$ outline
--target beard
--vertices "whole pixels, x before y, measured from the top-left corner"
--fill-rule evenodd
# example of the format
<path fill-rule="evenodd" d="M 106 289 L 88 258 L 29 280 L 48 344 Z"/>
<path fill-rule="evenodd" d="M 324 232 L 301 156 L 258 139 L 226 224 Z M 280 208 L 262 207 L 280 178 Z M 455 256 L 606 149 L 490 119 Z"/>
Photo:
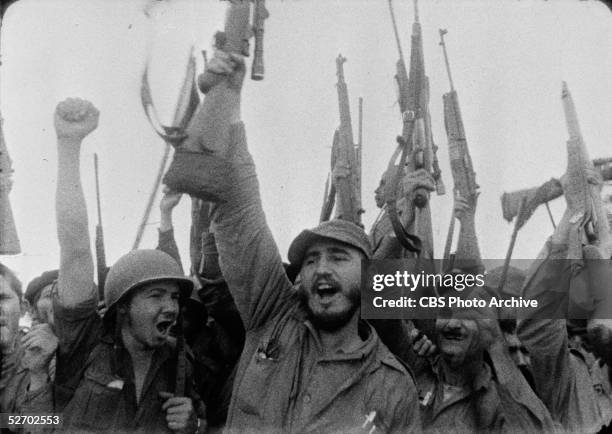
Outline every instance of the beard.
<path fill-rule="evenodd" d="M 331 313 L 325 312 L 321 312 L 315 313 L 311 308 L 309 304 L 309 297 L 314 291 L 311 287 L 310 291 L 301 285 L 298 292 L 299 296 L 300 304 L 307 314 L 308 318 L 315 327 L 327 332 L 335 332 L 348 324 L 360 306 L 360 287 L 358 286 L 351 288 L 346 296 L 350 303 L 348 308 L 340 312 L 335 312 Z"/>

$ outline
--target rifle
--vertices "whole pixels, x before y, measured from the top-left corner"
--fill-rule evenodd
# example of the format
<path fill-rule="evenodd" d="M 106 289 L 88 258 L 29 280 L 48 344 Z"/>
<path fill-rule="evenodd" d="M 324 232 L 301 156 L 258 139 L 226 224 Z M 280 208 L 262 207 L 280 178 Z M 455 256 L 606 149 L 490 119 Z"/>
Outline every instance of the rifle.
<path fill-rule="evenodd" d="M 397 138 L 401 155 L 399 164 L 400 170 L 396 171 L 390 186 L 385 191 L 388 212 L 395 234 L 404 248 L 417 254 L 423 254 L 428 258 L 433 258 L 433 238 L 429 197 L 429 192 L 422 188 L 417 188 L 415 201 L 407 206 L 413 206 L 415 216 L 413 228 L 417 236 L 410 234 L 400 221 L 396 205 L 398 185 L 405 165 L 408 173 L 423 169 L 431 174 L 436 184 L 437 194 L 443 194 L 444 190 L 437 161 L 434 155 L 436 148 L 433 144 L 428 111 L 429 89 L 428 79 L 425 73 L 421 29 L 418 16 L 418 2 L 414 0 L 414 10 L 415 20 L 412 27 L 410 67 L 410 72 L 408 76 L 392 4 L 392 0 L 388 1 L 399 57 L 396 66 L 397 71 L 395 77 L 399 89 L 398 102 L 403 122 L 402 135 Z M 387 166 L 389 171 L 395 166 L 396 152 Z"/>
<path fill-rule="evenodd" d="M 360 199 L 358 195 L 359 190 L 358 185 L 359 181 L 358 176 L 357 156 L 358 152 L 353 141 L 353 135 L 347 86 L 344 77 L 343 63 L 347 60 L 339 54 L 336 60 L 338 82 L 337 86 L 340 118 L 340 125 L 338 129 L 338 141 L 337 154 L 332 171 L 334 184 L 338 195 L 338 207 L 336 207 L 336 218 L 350 221 L 361 226 L 361 214 L 364 211 L 359 208 Z"/>
<path fill-rule="evenodd" d="M 255 47 L 251 78 L 257 81 L 262 80 L 264 75 L 263 48 L 264 21 L 268 18 L 269 14 L 265 6 L 265 0 L 227 0 L 230 4 L 227 11 L 224 32 L 217 32 L 214 37 L 215 41 L 215 48 L 230 53 L 234 53 L 249 57 L 249 40 L 251 36 L 255 36 Z M 198 85 L 201 91 L 206 94 L 214 87 L 227 80 L 224 75 L 208 72 L 204 72 L 198 79 Z M 253 26 L 249 24 L 250 1 L 254 1 L 253 19 Z"/>
<path fill-rule="evenodd" d="M 467 143 L 458 99 L 458 95 L 454 87 L 444 37 L 447 32 L 445 29 L 439 29 L 440 41 L 439 45 L 443 48 L 445 63 L 450 85 L 450 91 L 443 95 L 444 111 L 444 121 L 448 139 L 449 155 L 454 185 L 454 192 L 473 203 L 477 196 L 479 187 L 476 181 L 472 162 Z M 450 252 L 454 233 L 455 219 L 453 214 L 448 232 L 443 259 L 447 262 L 450 257 Z"/>
<path fill-rule="evenodd" d="M 549 216 L 552 217 L 547 203 L 563 195 L 563 189 L 558 179 L 553 178 L 540 186 L 516 191 L 503 194 L 501 198 L 503 215 L 506 220 L 510 222 L 518 215 L 519 204 L 524 196 L 526 203 L 523 211 L 524 215 L 523 221 L 521 225 L 525 223 L 529 217 L 533 214 L 539 205 L 545 204 L 549 212 Z M 612 158 L 600 158 L 592 160 L 593 167 L 600 173 L 604 182 L 608 181 L 612 181 Z"/>
<path fill-rule="evenodd" d="M 206 96 L 191 120 L 185 132 L 187 136 L 180 145 L 164 178 L 164 183 L 173 190 L 182 192 L 208 200 L 215 201 L 219 199 L 203 192 L 197 181 L 198 174 L 207 173 L 212 160 L 202 154 L 211 154 L 224 155 L 227 150 L 232 110 L 239 105 L 241 83 L 235 83 L 235 76 L 229 77 L 225 74 L 216 74 L 206 70 L 198 78 L 198 87 Z M 224 31 L 215 33 L 215 48 L 221 51 L 245 56 L 249 55 L 249 39 L 255 30 L 256 43 L 254 80 L 263 78 L 263 39 L 263 21 L 269 16 L 262 0 L 256 0 L 254 12 L 255 29 L 252 28 L 249 20 L 251 0 L 229 0 L 225 23 Z"/>
<path fill-rule="evenodd" d="M 9 195 L 12 185 L 11 179 L 13 171 L 12 166 L 12 162 L 9 156 L 4 137 L 3 130 L 3 120 L 0 113 L 0 254 L 19 254 L 21 249 L 10 202 Z M 2 25 L 2 20 L 5 12 L 11 2 L 0 6 L 0 30 Z"/>
<path fill-rule="evenodd" d="M 600 195 L 599 186 L 590 184 L 587 175 L 587 170 L 594 170 L 593 162 L 589 159 L 587 150 L 580 131 L 578 120 L 573 100 L 566 83 L 562 82 L 562 100 L 569 137 L 567 142 L 568 162 L 566 177 L 567 184 L 564 192 L 569 209 L 572 214 L 571 223 L 575 227 L 582 228 L 589 242 L 598 248 L 603 258 L 609 259 L 612 254 L 612 237 L 606 213 Z M 582 238 L 580 232 L 571 230 L 570 235 L 568 259 L 582 258 Z"/>
<path fill-rule="evenodd" d="M 94 153 L 94 168 L 95 178 L 96 194 L 97 212 L 98 220 L 96 226 L 96 237 L 95 242 L 98 289 L 99 300 L 104 300 L 104 287 L 107 271 L 103 230 L 101 214 L 101 207 L 99 181 L 98 158 L 97 153 Z"/>

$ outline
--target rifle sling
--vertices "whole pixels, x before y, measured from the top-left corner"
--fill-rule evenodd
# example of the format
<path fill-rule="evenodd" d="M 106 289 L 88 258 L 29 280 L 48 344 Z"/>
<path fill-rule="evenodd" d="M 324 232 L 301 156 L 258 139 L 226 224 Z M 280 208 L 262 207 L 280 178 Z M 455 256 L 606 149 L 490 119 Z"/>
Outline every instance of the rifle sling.
<path fill-rule="evenodd" d="M 398 145 L 402 150 L 399 164 L 399 168 L 393 178 L 391 192 L 386 198 L 387 206 L 387 210 L 394 232 L 399 242 L 405 249 L 418 255 L 422 249 L 422 241 L 418 236 L 409 233 L 402 224 L 399 218 L 396 202 L 397 198 L 397 193 L 402 172 L 404 166 L 406 161 L 408 150 L 408 143 L 400 136 L 398 139 Z M 408 129 L 410 132 L 407 137 L 411 137 L 414 124 L 414 119 L 412 119 Z M 392 167 L 394 162 L 393 156 L 389 166 Z"/>

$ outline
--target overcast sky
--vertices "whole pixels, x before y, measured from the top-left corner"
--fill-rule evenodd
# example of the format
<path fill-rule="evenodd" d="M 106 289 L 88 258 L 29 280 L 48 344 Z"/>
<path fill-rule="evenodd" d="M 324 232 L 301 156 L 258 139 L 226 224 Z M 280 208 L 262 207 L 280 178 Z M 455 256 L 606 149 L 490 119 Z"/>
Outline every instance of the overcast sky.
<path fill-rule="evenodd" d="M 209 50 L 213 33 L 222 27 L 226 3 L 213 0 L 168 0 L 158 3 L 146 18 L 143 0 L 20 0 L 8 10 L 2 29 L 1 107 L 6 141 L 15 169 L 11 201 L 24 254 L 1 258 L 26 281 L 59 263 L 54 211 L 57 160 L 53 122 L 55 105 L 68 96 L 89 98 L 101 111 L 99 128 L 84 141 L 82 173 L 93 238 L 95 223 L 95 193 L 92 154 L 98 152 L 107 258 L 110 264 L 131 248 L 165 145 L 151 130 L 139 102 L 140 79 L 148 54 L 152 62 L 150 78 L 154 101 L 165 123 L 171 120 L 190 47 Z M 470 151 L 481 190 L 477 213 L 477 226 L 482 254 L 487 258 L 503 258 L 513 226 L 503 220 L 499 198 L 503 192 L 538 185 L 565 172 L 567 135 L 561 102 L 561 81 L 566 79 L 574 98 L 584 138 L 591 157 L 612 157 L 612 74 L 612 14 L 603 4 L 595 1 L 555 0 L 490 1 L 462 0 L 420 0 L 420 16 L 423 29 L 426 71 L 430 79 L 432 126 L 447 192 L 453 190 L 442 113 L 442 96 L 449 88 L 437 29 L 448 28 L 446 39 L 455 87 L 458 92 Z M 363 200 L 367 230 L 378 214 L 372 195 L 395 147 L 395 137 L 402 131 L 393 78 L 397 54 L 386 0 L 268 0 L 270 19 L 266 22 L 265 47 L 266 77 L 263 82 L 244 81 L 243 112 L 250 148 L 257 165 L 267 219 L 284 257 L 291 240 L 301 229 L 317 225 L 329 163 L 332 134 L 338 123 L 335 59 L 340 52 L 348 59 L 345 68 L 356 135 L 358 96 L 364 97 Z M 534 258 L 552 228 L 545 210 L 540 208 L 519 234 L 514 257 Z M 433 196 L 435 251 L 441 256 L 452 206 L 452 194 Z M 405 57 L 409 58 L 412 0 L 394 1 Z M 190 201 L 184 198 L 175 216 L 177 240 L 187 262 Z M 141 247 L 155 247 L 159 217 L 157 200 Z M 562 198 L 551 205 L 557 221 L 566 207 Z"/>

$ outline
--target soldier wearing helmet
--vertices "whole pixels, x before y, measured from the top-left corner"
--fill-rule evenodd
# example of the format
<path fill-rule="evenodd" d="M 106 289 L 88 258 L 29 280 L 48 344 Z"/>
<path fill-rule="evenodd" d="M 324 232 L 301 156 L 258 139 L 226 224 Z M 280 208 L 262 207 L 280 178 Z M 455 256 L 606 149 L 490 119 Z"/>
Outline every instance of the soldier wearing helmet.
<path fill-rule="evenodd" d="M 104 299 L 107 309 L 103 320 L 97 315 L 97 295 L 93 280 L 93 265 L 87 223 L 87 215 L 79 175 L 79 154 L 82 139 L 97 127 L 98 112 L 90 102 L 69 98 L 58 105 L 55 117 L 58 146 L 57 222 L 60 247 L 60 264 L 57 292 L 54 296 L 54 321 L 59 341 L 55 384 L 57 389 L 58 411 L 63 413 L 65 429 L 76 431 L 149 432 L 178 431 L 193 432 L 205 426 L 203 405 L 194 389 L 190 362 L 186 357 L 181 335 L 175 340 L 169 336 L 171 327 L 177 322 L 180 330 L 180 307 L 193 290 L 193 282 L 184 276 L 179 265 L 168 254 L 155 250 L 135 250 L 121 257 L 110 269 L 105 282 Z"/>

